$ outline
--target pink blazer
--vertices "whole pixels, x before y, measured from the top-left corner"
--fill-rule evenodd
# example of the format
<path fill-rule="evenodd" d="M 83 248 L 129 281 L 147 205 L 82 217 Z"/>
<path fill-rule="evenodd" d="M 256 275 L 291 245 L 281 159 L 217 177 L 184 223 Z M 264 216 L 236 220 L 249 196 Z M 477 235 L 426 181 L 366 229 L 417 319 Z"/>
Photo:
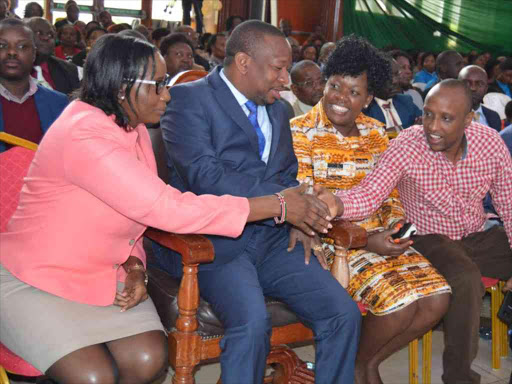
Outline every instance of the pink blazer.
<path fill-rule="evenodd" d="M 113 303 L 117 280 L 124 280 L 124 269 L 120 266 L 131 254 L 146 262 L 141 235 L 149 225 L 169 232 L 213 234 L 236 237 L 243 231 L 249 211 L 248 200 L 240 197 L 207 195 L 197 196 L 189 192 L 183 194 L 163 182 L 157 177 L 155 160 L 146 126 L 140 125 L 128 133 L 116 124 L 113 116 L 108 116 L 99 109 L 79 101 L 73 101 L 46 133 L 31 165 L 21 192 L 19 204 L 4 233 L 0 233 L 0 263 L 18 278 L 30 285 L 64 298 L 83 303 L 106 306 Z"/>

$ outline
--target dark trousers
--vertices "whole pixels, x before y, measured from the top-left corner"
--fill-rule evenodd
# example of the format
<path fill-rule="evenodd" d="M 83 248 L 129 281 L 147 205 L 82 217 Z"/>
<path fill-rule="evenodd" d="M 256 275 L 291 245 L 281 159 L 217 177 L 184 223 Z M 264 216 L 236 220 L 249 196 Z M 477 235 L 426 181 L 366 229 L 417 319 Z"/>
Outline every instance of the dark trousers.
<path fill-rule="evenodd" d="M 481 382 L 478 374 L 470 369 L 472 362 L 478 353 L 478 333 L 482 300 L 485 290 L 481 280 L 481 276 L 491 277 L 506 280 L 512 276 L 512 252 L 505 232 L 503 227 L 495 226 L 484 232 L 474 233 L 458 241 L 454 241 L 443 235 L 428 235 L 415 237 L 413 247 L 425 256 L 446 279 L 452 288 L 452 295 L 449 309 L 443 320 L 445 347 L 443 355 L 443 382 L 449 384 L 475 384 Z"/>
<path fill-rule="evenodd" d="M 200 295 L 209 302 L 225 328 L 225 335 L 221 342 L 221 378 L 223 384 L 262 384 L 267 356 L 270 349 L 271 320 L 265 306 L 264 296 L 270 296 L 286 303 L 314 332 L 316 345 L 316 383 L 354 383 L 354 367 L 360 329 L 361 316 L 356 304 L 330 273 L 322 268 L 313 256 L 309 265 L 305 265 L 303 248 L 300 244 L 291 252 L 287 251 L 288 237 L 285 230 L 261 226 L 255 232 L 245 252 L 230 262 L 216 269 L 199 272 Z"/>
<path fill-rule="evenodd" d="M 196 18 L 196 29 L 197 33 L 202 34 L 203 32 L 203 21 L 202 6 L 203 0 L 182 0 L 183 18 L 183 25 L 190 25 L 191 23 L 190 12 L 193 4 Z"/>

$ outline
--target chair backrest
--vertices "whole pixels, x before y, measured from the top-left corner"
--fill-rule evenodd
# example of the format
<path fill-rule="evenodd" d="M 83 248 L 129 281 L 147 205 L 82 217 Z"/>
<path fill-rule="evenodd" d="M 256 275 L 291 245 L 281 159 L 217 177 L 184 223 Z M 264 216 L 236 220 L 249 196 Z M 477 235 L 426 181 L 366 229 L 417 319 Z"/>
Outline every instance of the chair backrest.
<path fill-rule="evenodd" d="M 27 175 L 29 167 L 35 154 L 33 150 L 21 147 L 14 147 L 0 154 L 0 232 L 4 232 L 10 219 L 17 207 L 24 177 Z"/>

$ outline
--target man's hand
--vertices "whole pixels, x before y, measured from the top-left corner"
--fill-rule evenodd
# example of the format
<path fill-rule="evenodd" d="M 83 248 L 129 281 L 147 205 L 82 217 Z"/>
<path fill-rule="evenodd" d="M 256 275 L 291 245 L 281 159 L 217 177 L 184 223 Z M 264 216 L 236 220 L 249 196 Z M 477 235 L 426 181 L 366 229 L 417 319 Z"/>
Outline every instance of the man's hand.
<path fill-rule="evenodd" d="M 394 225 L 393 228 L 377 233 L 372 234 L 368 236 L 368 242 L 366 248 L 367 250 L 381 255 L 394 256 L 398 256 L 404 253 L 413 243 L 409 238 L 405 239 L 400 239 L 394 240 L 391 235 L 398 232 L 401 226 L 398 225 Z"/>
<path fill-rule="evenodd" d="M 340 199 L 332 193 L 323 187 L 318 185 L 313 186 L 313 192 L 315 196 L 316 196 L 326 204 L 327 204 L 331 217 L 334 218 L 343 214 L 343 205 Z"/>
<path fill-rule="evenodd" d="M 329 269 L 322 246 L 321 240 L 317 234 L 310 236 L 306 234 L 299 229 L 295 227 L 293 227 L 290 232 L 289 243 L 288 248 L 288 252 L 292 251 L 295 247 L 297 241 L 302 242 L 304 250 L 305 260 L 305 264 L 309 264 L 310 259 L 312 250 L 321 265 L 325 270 Z"/>
<path fill-rule="evenodd" d="M 121 312 L 124 312 L 129 309 L 134 307 L 140 303 L 148 299 L 147 289 L 144 283 L 145 275 L 143 271 L 139 270 L 133 270 L 127 274 L 125 281 L 125 287 L 123 292 L 117 292 L 115 297 L 114 304 L 121 307 Z"/>

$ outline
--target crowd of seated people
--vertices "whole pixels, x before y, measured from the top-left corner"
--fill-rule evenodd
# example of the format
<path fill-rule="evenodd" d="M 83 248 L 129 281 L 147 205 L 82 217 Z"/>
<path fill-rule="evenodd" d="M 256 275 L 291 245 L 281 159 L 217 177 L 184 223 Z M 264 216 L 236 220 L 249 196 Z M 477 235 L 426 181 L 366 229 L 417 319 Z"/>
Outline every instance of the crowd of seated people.
<path fill-rule="evenodd" d="M 493 58 L 489 52 L 463 54 L 454 50 L 413 55 L 400 50 L 379 50 L 364 39 L 350 36 L 329 43 L 318 29 L 301 44 L 293 36 L 290 20 L 280 20 L 280 28 L 235 16 L 226 22 L 226 31 L 203 38 L 187 24 L 172 31 L 165 28 L 135 30 L 114 22 L 108 12 L 83 27 L 84 39 L 80 36 L 78 5 L 72 0 L 66 3 L 66 18 L 52 26 L 32 4 L 24 21 L 9 17 L 0 22 L 0 130 L 39 143 L 46 136 L 36 156 L 39 161 L 27 186 L 52 194 L 51 185 L 38 185 L 37 177 L 55 166 L 55 148 L 64 143 L 78 146 L 68 162 L 97 164 L 99 178 L 110 185 L 115 181 L 129 185 L 129 180 L 107 172 L 114 169 L 67 133 L 74 125 L 108 153 L 107 145 L 133 145 L 123 158 L 110 159 L 124 170 L 121 159 L 135 164 L 151 152 L 145 125 L 162 126 L 173 188 L 167 189 L 146 166 L 130 177 L 145 180 L 130 196 L 152 212 L 143 217 L 130 212 L 130 197 L 119 202 L 96 186 L 97 180 L 80 174 L 80 167 L 59 165 L 55 178 L 106 201 L 106 207 L 87 201 L 96 210 L 108 209 L 114 223 L 133 233 L 135 251 L 111 262 L 121 268 L 108 279 L 128 279 L 110 292 L 83 297 L 78 292 L 86 286 L 76 283 L 76 293 L 54 288 L 49 279 L 61 279 L 65 286 L 68 276 L 47 274 L 37 278 L 37 257 L 23 262 L 2 255 L 0 284 L 7 280 L 21 292 L 18 299 L 33 300 L 32 294 L 48 294 L 43 305 L 55 305 L 66 320 L 71 307 L 84 312 L 84 323 L 97 321 L 86 306 L 101 305 L 110 315 L 115 305 L 146 318 L 147 329 L 115 333 L 115 339 L 78 340 L 72 348 L 45 355 L 45 348 L 28 351 L 27 345 L 5 336 L 12 321 L 45 333 L 36 324 L 14 317 L 0 321 L 0 341 L 59 382 L 72 384 L 78 375 L 96 375 L 108 381 L 134 373 L 130 366 L 142 357 L 117 354 L 117 348 L 133 349 L 138 343 L 156 349 L 138 377 L 146 383 L 162 374 L 167 352 L 158 319 L 144 286 L 145 260 L 139 245 L 140 228 L 150 225 L 167 230 L 212 234 L 216 257 L 214 264 L 199 267 L 200 294 L 220 313 L 225 332 L 221 361 L 222 383 L 261 382 L 269 346 L 269 324 L 263 297 L 268 294 L 284 302 L 315 331 L 317 381 L 332 383 L 380 384 L 379 363 L 442 320 L 444 324 L 443 381 L 447 383 L 479 383 L 478 373 L 472 371 L 483 291 L 480 276 L 502 278 L 512 290 L 512 159 L 512 58 Z M 349 253 L 350 283 L 345 291 L 331 275 L 332 247 L 322 236 L 334 216 L 353 221 L 368 231 L 368 247 Z M 185 211 L 196 195 L 206 195 L 201 209 L 217 212 L 209 222 L 180 217 L 171 225 L 165 219 L 165 209 L 183 204 Z M 29 212 L 18 216 L 1 240 L 34 252 L 30 242 L 16 233 L 30 221 Z M 134 73 L 127 79 L 117 73 L 115 94 L 99 75 L 107 59 Z M 171 77 L 192 69 L 204 69 L 211 74 L 191 85 L 166 88 Z M 64 266 L 61 255 L 71 250 L 61 248 L 53 261 L 58 271 L 76 267 L 91 278 L 101 270 L 77 258 Z M 93 129 L 119 129 L 113 144 L 72 116 L 81 111 L 103 122 Z M 416 237 L 395 242 L 391 237 L 407 219 L 417 227 Z M 178 277 L 180 258 L 157 258 L 159 267 Z M 288 224 L 278 224 L 281 199 L 271 195 L 282 191 L 290 209 Z M 503 224 L 483 230 L 490 211 L 482 202 L 490 192 L 492 211 Z M 316 197 L 294 187 L 301 181 L 316 185 Z M 112 54 L 122 48 L 134 50 L 122 65 Z M 361 322 L 354 300 L 365 304 L 370 312 Z M 233 195 L 225 206 L 212 195 Z M 70 302 L 59 307 L 50 300 L 58 296 Z M 0 301 L 8 307 L 14 302 L 0 291 Z M 223 294 L 227 287 L 238 292 L 238 297 Z M 19 210 L 24 209 L 29 196 L 22 196 Z M 77 206 L 76 216 L 92 214 Z M 78 368 L 76 360 L 88 359 L 90 363 Z M 100 238 L 106 253 L 110 239 Z M 130 142 L 132 130 L 142 138 Z M 35 232 L 33 240 L 45 235 L 45 231 Z M 475 171 L 464 164 L 481 164 Z M 108 325 L 118 329 L 117 317 Z M 104 356 L 94 346 L 110 351 Z M 41 209 L 51 209 L 41 200 Z M 114 361 L 115 370 L 104 361 Z M 263 209 L 260 198 L 270 206 Z"/>

